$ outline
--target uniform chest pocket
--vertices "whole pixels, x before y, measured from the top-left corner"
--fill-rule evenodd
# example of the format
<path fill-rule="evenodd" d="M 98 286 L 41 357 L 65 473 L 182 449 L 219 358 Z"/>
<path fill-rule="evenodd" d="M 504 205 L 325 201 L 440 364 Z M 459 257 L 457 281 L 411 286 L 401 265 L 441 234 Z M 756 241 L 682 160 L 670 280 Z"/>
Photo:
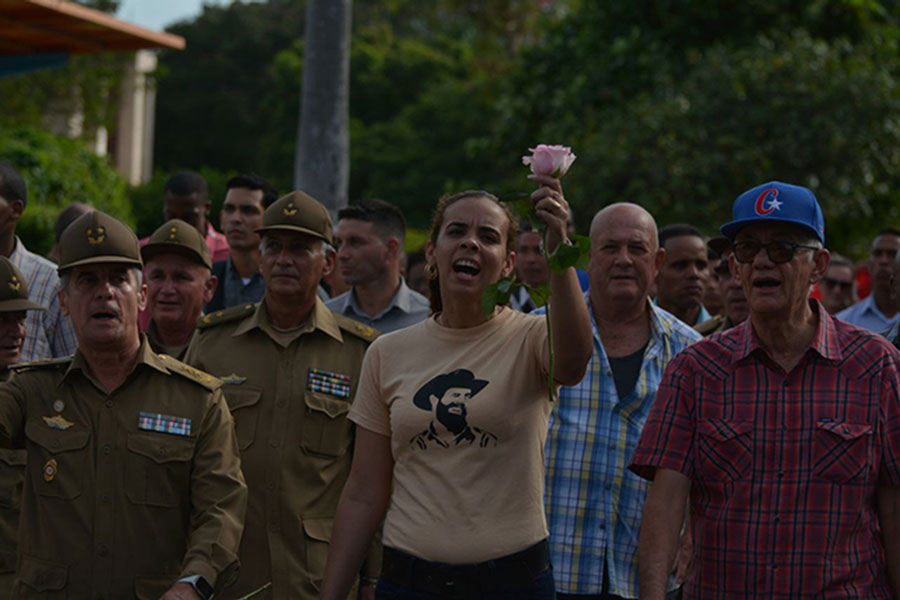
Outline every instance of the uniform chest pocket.
<path fill-rule="evenodd" d="M 254 442 L 259 411 L 258 406 L 262 392 L 258 389 L 232 385 L 226 385 L 222 388 L 230 411 L 235 421 L 235 427 L 238 444 L 241 451 L 246 450 Z"/>
<path fill-rule="evenodd" d="M 74 427 L 64 430 L 54 429 L 42 422 L 28 421 L 25 428 L 25 433 L 29 443 L 27 449 L 27 469 L 36 493 L 41 496 L 65 499 L 72 499 L 81 495 L 83 482 L 89 466 L 87 447 L 90 436 L 89 430 Z"/>
<path fill-rule="evenodd" d="M 753 458 L 752 421 L 735 421 L 720 419 L 704 419 L 697 422 L 698 442 L 698 454 L 702 476 L 711 483 L 744 479 L 752 467 Z"/>
<path fill-rule="evenodd" d="M 814 471 L 816 476 L 837 483 L 845 483 L 857 477 L 868 466 L 873 427 L 869 424 L 819 420 L 816 425 L 814 449 Z"/>
<path fill-rule="evenodd" d="M 302 419 L 300 445 L 305 453 L 333 457 L 343 456 L 349 451 L 352 440 L 352 431 L 351 422 L 346 418 L 350 408 L 350 402 L 330 397 L 322 393 L 306 391 L 304 396 L 305 410 Z"/>
<path fill-rule="evenodd" d="M 188 498 L 190 487 L 190 472 L 195 440 L 188 437 L 181 437 L 164 434 L 140 433 L 130 433 L 127 439 L 127 462 L 125 466 L 125 492 L 132 503 L 164 507 L 176 507 Z"/>

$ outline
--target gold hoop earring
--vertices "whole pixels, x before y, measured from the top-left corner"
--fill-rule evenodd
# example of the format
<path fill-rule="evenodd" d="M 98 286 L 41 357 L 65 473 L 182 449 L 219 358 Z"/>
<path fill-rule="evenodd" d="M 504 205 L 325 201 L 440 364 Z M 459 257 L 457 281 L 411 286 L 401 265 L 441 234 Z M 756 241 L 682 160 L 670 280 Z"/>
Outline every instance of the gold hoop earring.
<path fill-rule="evenodd" d="M 431 280 L 437 279 L 438 275 L 437 268 L 435 264 L 429 261 L 424 267 L 424 271 L 427 278 Z"/>

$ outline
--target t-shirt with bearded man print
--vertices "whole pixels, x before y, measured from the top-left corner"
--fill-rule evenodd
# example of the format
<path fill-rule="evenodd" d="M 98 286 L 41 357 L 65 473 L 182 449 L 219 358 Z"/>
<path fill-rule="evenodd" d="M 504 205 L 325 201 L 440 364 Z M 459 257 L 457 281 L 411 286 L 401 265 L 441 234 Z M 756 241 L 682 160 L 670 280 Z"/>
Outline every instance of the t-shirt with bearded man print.
<path fill-rule="evenodd" d="M 455 563 L 479 562 L 513 553 L 541 541 L 548 535 L 543 506 L 543 451 L 550 409 L 544 364 L 547 353 L 547 332 L 544 317 L 522 314 L 504 306 L 491 320 L 470 329 L 446 329 L 432 317 L 415 325 L 380 337 L 369 347 L 364 360 L 359 386 L 349 417 L 356 425 L 390 438 L 394 462 L 392 495 L 383 530 L 383 544 L 428 560 Z"/>
<path fill-rule="evenodd" d="M 436 376 L 417 391 L 413 398 L 413 403 L 418 407 L 433 413 L 433 418 L 427 429 L 413 437 L 411 441 L 413 448 L 426 449 L 432 444 L 444 448 L 477 442 L 480 447 L 496 446 L 497 442 L 496 436 L 468 423 L 468 401 L 490 382 L 476 379 L 471 371 L 464 369 L 458 369 L 453 372 Z"/>

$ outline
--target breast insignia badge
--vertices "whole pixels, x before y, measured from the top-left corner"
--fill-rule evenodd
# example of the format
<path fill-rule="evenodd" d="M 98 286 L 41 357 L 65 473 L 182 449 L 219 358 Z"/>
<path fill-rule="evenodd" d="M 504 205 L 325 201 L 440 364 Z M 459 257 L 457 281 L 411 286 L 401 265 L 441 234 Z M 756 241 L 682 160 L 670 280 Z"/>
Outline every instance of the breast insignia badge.
<path fill-rule="evenodd" d="M 74 422 L 69 421 L 65 419 L 62 415 L 57 415 L 53 417 L 48 417 L 46 416 L 42 417 L 45 423 L 51 428 L 58 430 L 66 430 L 73 426 Z"/>
<path fill-rule="evenodd" d="M 43 473 L 43 477 L 45 481 L 49 483 L 53 481 L 57 473 L 58 469 L 57 461 L 54 459 L 49 459 L 45 464 L 42 469 Z"/>
<path fill-rule="evenodd" d="M 247 379 L 246 377 L 242 377 L 236 374 L 237 373 L 233 373 L 229 375 L 222 378 L 223 383 L 227 385 L 239 385 L 245 382 Z"/>

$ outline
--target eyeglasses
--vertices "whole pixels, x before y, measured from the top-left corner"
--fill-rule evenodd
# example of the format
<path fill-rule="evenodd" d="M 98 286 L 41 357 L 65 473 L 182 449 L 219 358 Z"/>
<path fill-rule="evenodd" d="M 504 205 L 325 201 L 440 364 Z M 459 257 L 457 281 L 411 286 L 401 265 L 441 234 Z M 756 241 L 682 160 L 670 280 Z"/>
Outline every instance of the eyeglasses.
<path fill-rule="evenodd" d="M 822 279 L 822 284 L 830 288 L 839 287 L 844 291 L 848 291 L 852 289 L 853 281 L 844 281 L 836 279 L 826 277 Z"/>
<path fill-rule="evenodd" d="M 779 264 L 790 262 L 793 258 L 798 248 L 817 250 L 818 248 L 814 246 L 804 245 L 786 241 L 777 240 L 765 244 L 755 241 L 745 241 L 734 243 L 733 247 L 736 260 L 742 263 L 748 263 L 752 262 L 760 251 L 765 248 L 768 258 L 774 263 Z"/>

